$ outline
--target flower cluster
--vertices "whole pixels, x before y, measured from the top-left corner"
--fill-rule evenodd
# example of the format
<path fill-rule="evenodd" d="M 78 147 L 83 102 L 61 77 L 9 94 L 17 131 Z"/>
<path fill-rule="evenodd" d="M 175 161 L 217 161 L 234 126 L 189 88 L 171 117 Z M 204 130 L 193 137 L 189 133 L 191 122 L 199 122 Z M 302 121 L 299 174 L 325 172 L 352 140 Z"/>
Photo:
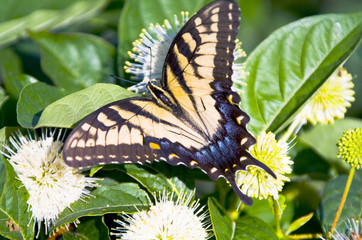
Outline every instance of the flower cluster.
<path fill-rule="evenodd" d="M 243 192 L 251 197 L 257 197 L 260 199 L 264 199 L 272 196 L 276 199 L 278 199 L 278 193 L 281 191 L 285 181 L 289 181 L 289 178 L 284 175 L 292 172 L 291 166 L 293 163 L 287 154 L 288 148 L 288 144 L 282 141 L 277 141 L 274 134 L 270 132 L 267 134 L 263 131 L 257 138 L 257 143 L 251 147 L 250 152 L 254 157 L 266 165 L 276 174 L 277 178 L 275 179 L 263 170 L 255 166 L 249 166 L 246 172 L 240 170 L 237 174 L 237 182 Z"/>
<path fill-rule="evenodd" d="M 89 191 L 85 188 L 94 186 L 94 179 L 88 178 L 81 174 L 76 173 L 76 170 L 66 165 L 62 156 L 62 150 L 63 143 L 60 139 L 61 135 L 60 131 L 58 137 L 54 139 L 54 132 L 49 134 L 43 132 L 41 138 L 32 137 L 31 135 L 25 136 L 19 132 L 16 136 L 10 138 L 10 146 L 4 146 L 8 153 L 1 153 L 7 157 L 9 162 L 13 167 L 19 179 L 27 190 L 29 197 L 27 202 L 32 212 L 32 217 L 39 225 L 43 220 L 47 231 L 54 222 L 60 213 L 72 203 L 89 195 Z"/>
<path fill-rule="evenodd" d="M 322 123 L 321 124 L 333 123 L 335 118 L 343 118 L 346 111 L 346 108 L 351 106 L 351 104 L 354 100 L 354 91 L 351 89 L 355 86 L 352 82 L 352 76 L 341 66 L 336 72 L 331 75 L 321 88 L 316 94 L 304 107 L 297 117 L 302 124 L 306 123 L 308 119 L 312 124 Z"/>
<path fill-rule="evenodd" d="M 342 158 L 342 160 L 346 162 L 356 169 L 359 169 L 362 165 L 362 128 L 358 128 L 354 129 L 351 129 L 345 132 L 344 133 L 342 137 L 339 141 L 338 143 L 339 153 L 338 157 Z"/>
<path fill-rule="evenodd" d="M 173 201 L 174 194 L 168 194 L 164 192 L 160 200 L 155 199 L 155 204 L 152 204 L 149 210 L 141 211 L 137 212 L 132 215 L 124 215 L 124 221 L 116 221 L 122 226 L 117 229 L 121 233 L 112 233 L 121 239 L 146 240 L 161 240 L 170 239 L 177 240 L 196 239 L 201 240 L 210 238 L 209 230 L 210 224 L 207 218 L 207 214 L 200 205 L 198 201 L 192 201 L 193 197 L 193 193 L 188 194 L 184 193 L 179 195 L 176 201 Z"/>

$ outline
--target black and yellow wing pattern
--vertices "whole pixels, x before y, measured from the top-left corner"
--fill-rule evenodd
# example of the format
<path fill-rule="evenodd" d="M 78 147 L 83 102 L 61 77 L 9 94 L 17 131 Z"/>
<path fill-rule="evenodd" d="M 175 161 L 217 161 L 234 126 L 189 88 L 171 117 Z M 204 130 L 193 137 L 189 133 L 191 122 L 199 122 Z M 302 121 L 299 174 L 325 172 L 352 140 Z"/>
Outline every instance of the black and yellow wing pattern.
<path fill-rule="evenodd" d="M 232 82 L 231 78 L 232 74 L 233 54 L 240 21 L 240 10 L 237 4 L 230 0 L 220 0 L 208 4 L 192 17 L 177 34 L 167 54 L 163 69 L 163 76 L 160 87 L 155 85 L 151 82 L 147 86 L 153 97 L 138 97 L 121 100 L 102 107 L 88 116 L 73 129 L 65 143 L 64 150 L 64 159 L 69 166 L 83 168 L 100 164 L 119 163 L 138 163 L 151 162 L 155 159 L 164 160 L 173 165 L 183 164 L 191 168 L 199 167 L 214 180 L 220 177 L 227 179 L 242 201 L 249 205 L 253 204 L 251 198 L 242 193 L 235 181 L 236 171 L 245 170 L 247 166 L 252 165 L 260 167 L 275 177 L 274 173 L 266 166 L 252 157 L 248 152 L 249 147 L 255 143 L 255 138 L 245 129 L 250 117 L 239 108 L 240 96 L 231 90 Z"/>

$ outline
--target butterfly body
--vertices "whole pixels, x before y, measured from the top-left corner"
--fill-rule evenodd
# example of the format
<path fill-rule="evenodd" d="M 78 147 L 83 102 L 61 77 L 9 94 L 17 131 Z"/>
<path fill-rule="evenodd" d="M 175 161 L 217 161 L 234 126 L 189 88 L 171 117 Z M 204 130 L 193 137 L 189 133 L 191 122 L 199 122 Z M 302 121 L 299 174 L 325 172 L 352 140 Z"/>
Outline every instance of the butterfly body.
<path fill-rule="evenodd" d="M 252 157 L 248 152 L 249 147 L 255 143 L 255 138 L 245 129 L 250 117 L 239 108 L 240 96 L 231 90 L 232 83 L 231 78 L 232 74 L 233 54 L 238 29 L 240 21 L 240 10 L 237 4 L 229 0 L 219 0 L 207 5 L 191 18 L 177 34 L 166 57 L 160 87 L 150 81 L 147 86 L 152 97 L 138 97 L 121 100 L 107 105 L 99 109 L 88 116 L 73 130 L 66 141 L 64 149 L 64 160 L 73 167 L 88 167 L 100 164 L 119 163 L 138 163 L 151 162 L 156 159 L 164 160 L 173 165 L 183 164 L 191 168 L 199 167 L 214 180 L 220 177 L 226 178 L 240 198 L 247 204 L 252 204 L 251 199 L 242 193 L 235 182 L 235 175 L 238 170 L 245 170 L 250 165 L 257 166 L 265 170 L 275 177 L 274 173 L 266 166 Z"/>

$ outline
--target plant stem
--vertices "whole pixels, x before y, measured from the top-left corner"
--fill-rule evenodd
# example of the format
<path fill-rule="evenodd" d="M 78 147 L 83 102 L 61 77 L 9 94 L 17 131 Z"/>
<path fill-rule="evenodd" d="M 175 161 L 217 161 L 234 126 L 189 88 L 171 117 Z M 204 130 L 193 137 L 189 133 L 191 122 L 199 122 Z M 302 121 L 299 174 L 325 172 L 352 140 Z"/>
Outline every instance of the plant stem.
<path fill-rule="evenodd" d="M 355 171 L 355 169 L 356 168 L 352 167 L 349 174 L 345 188 L 344 192 L 342 196 L 342 198 L 333 223 L 329 234 L 328 239 L 332 239 L 331 238 L 333 234 L 337 224 L 342 211 L 351 185 Z"/>
<path fill-rule="evenodd" d="M 300 122 L 296 117 L 291 124 L 289 126 L 287 130 L 283 135 L 280 140 L 286 142 L 293 133 L 295 129 L 299 126 Z"/>
<path fill-rule="evenodd" d="M 280 216 L 279 205 L 277 200 L 273 198 L 274 207 L 274 211 L 276 226 L 276 231 L 277 235 L 280 239 L 284 235 L 281 229 L 280 222 Z"/>
<path fill-rule="evenodd" d="M 288 238 L 291 239 L 319 239 L 324 235 L 321 233 L 316 233 L 312 234 L 298 234 L 288 235 Z"/>

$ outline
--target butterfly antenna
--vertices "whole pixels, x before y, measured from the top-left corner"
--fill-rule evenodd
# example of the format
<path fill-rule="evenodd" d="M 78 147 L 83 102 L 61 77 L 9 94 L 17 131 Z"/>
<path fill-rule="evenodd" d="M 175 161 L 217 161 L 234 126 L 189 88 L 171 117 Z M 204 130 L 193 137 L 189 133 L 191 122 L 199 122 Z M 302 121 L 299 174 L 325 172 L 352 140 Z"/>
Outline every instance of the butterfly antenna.
<path fill-rule="evenodd" d="M 136 81 L 130 80 L 123 78 L 113 75 L 109 75 L 112 77 L 118 80 L 119 80 L 130 83 L 135 84 L 138 82 Z"/>

